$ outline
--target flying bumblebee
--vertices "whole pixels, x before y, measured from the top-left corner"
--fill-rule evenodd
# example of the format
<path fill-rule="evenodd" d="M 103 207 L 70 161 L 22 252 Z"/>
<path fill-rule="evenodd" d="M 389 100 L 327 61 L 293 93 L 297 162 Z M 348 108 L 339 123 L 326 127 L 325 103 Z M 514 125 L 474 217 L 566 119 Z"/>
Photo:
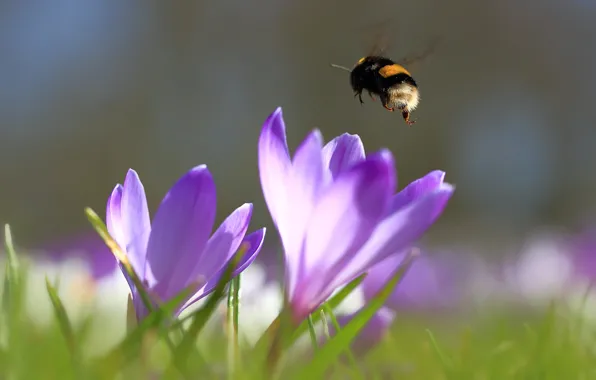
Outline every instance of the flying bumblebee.
<path fill-rule="evenodd" d="M 354 97 L 358 96 L 360 103 L 363 104 L 362 93 L 365 89 L 374 102 L 374 96 L 377 95 L 385 109 L 392 112 L 397 109 L 401 112 L 404 120 L 410 127 L 416 122 L 410 119 L 411 114 L 417 107 L 420 101 L 420 95 L 417 83 L 413 78 L 408 70 L 396 62 L 379 54 L 372 54 L 359 59 L 355 66 L 351 69 L 335 64 L 331 64 L 332 67 L 339 68 L 350 72 L 350 83 L 354 93 Z M 430 48 L 421 55 L 412 59 L 404 60 L 404 64 L 410 63 L 422 59 L 430 52 L 432 48 Z"/>

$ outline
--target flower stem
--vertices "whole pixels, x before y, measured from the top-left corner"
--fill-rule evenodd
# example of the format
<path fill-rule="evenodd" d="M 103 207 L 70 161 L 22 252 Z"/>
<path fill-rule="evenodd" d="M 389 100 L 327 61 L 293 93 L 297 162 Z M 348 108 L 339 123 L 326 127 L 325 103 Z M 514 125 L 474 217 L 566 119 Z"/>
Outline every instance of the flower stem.
<path fill-rule="evenodd" d="M 228 310 L 227 316 L 228 344 L 228 378 L 233 379 L 237 369 L 239 358 L 238 322 L 239 320 L 239 299 L 240 279 L 240 275 L 230 281 L 230 285 L 227 302 Z"/>
<path fill-rule="evenodd" d="M 314 351 L 318 350 L 318 345 L 316 333 L 314 323 L 312 316 L 312 315 L 309 314 L 307 321 L 308 321 L 308 325 L 309 333 L 313 347 Z"/>

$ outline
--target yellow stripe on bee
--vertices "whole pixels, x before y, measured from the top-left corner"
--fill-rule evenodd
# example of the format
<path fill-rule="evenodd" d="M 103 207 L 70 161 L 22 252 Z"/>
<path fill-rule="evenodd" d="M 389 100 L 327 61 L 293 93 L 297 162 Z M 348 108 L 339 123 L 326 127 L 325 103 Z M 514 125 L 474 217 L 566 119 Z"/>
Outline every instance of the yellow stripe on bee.
<path fill-rule="evenodd" d="M 357 63 L 357 65 L 361 64 L 369 57 L 363 57 L 359 59 Z"/>
<path fill-rule="evenodd" d="M 378 71 L 381 76 L 385 78 L 399 74 L 406 74 L 409 76 L 411 76 L 409 72 L 403 67 L 401 65 L 395 64 L 391 64 L 393 65 L 387 65 L 383 67 Z"/>

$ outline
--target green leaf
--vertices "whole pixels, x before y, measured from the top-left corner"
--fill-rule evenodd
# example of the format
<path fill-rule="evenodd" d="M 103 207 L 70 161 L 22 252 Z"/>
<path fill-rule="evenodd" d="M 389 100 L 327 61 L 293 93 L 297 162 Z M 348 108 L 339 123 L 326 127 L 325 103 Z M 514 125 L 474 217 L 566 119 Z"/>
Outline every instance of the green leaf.
<path fill-rule="evenodd" d="M 335 363 L 339 355 L 347 349 L 360 331 L 383 305 L 394 289 L 411 265 L 417 253 L 416 251 L 411 251 L 401 263 L 396 272 L 382 289 L 371 299 L 369 303 L 360 310 L 344 328 L 337 332 L 318 352 L 314 357 L 310 364 L 298 372 L 295 378 L 299 379 L 312 378 L 323 378 L 326 370 L 331 364 Z"/>
<path fill-rule="evenodd" d="M 72 358 L 76 364 L 78 354 L 76 340 L 74 332 L 66 311 L 55 287 L 50 282 L 46 276 L 46 288 L 52 304 L 56 318 L 58 322 L 61 332 L 65 339 Z"/>

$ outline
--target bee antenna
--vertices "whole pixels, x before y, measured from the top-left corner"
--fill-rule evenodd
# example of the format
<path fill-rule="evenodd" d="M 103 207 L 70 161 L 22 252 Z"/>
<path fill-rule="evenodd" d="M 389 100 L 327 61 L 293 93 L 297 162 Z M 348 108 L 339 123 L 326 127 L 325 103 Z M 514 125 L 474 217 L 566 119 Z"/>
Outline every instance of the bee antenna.
<path fill-rule="evenodd" d="M 331 63 L 330 66 L 336 68 L 341 69 L 346 71 L 351 72 L 352 70 L 344 66 L 339 65 Z"/>

